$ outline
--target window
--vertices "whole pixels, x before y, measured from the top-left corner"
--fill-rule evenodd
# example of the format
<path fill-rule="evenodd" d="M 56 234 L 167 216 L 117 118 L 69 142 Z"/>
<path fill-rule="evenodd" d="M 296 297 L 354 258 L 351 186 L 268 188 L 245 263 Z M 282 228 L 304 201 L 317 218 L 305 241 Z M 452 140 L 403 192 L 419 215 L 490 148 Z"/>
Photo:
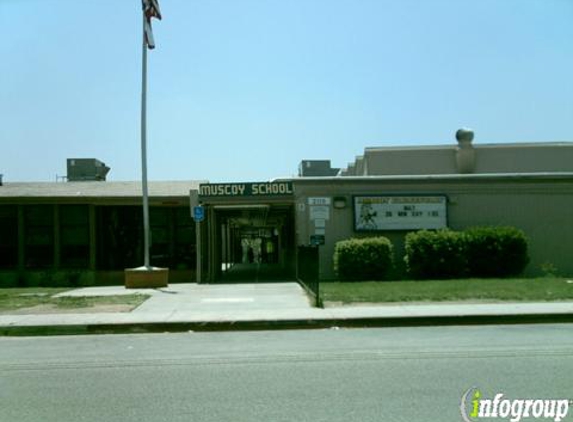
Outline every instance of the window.
<path fill-rule="evenodd" d="M 89 230 L 89 209 L 87 205 L 62 205 L 59 210 L 60 224 L 60 265 L 64 268 L 87 268 L 89 265 L 89 249 L 90 245 Z"/>
<path fill-rule="evenodd" d="M 150 251 L 150 261 L 151 265 L 161 267 L 170 267 L 171 255 L 170 241 L 171 237 L 171 208 L 162 208 L 154 207 L 150 209 L 151 246 Z"/>
<path fill-rule="evenodd" d="M 182 270 L 195 268 L 195 236 L 194 223 L 190 215 L 190 211 L 188 207 L 172 208 L 151 207 L 150 212 L 151 240 L 151 264 L 156 266 Z"/>
<path fill-rule="evenodd" d="M 48 268 L 53 266 L 54 262 L 54 207 L 51 205 L 30 205 L 24 207 L 25 239 L 25 266 L 28 268 Z"/>
<path fill-rule="evenodd" d="M 18 263 L 18 221 L 17 206 L 0 206 L 0 269 L 13 269 L 17 267 Z"/>
<path fill-rule="evenodd" d="M 101 270 L 120 270 L 137 267 L 143 265 L 143 241 L 142 218 L 142 208 L 139 206 L 103 206 L 96 208 L 97 222 L 97 267 Z"/>
<path fill-rule="evenodd" d="M 189 208 L 182 207 L 174 209 L 175 219 L 175 234 L 174 238 L 175 248 L 173 264 L 174 269 L 196 269 L 196 252 L 195 223 L 191 217 Z"/>

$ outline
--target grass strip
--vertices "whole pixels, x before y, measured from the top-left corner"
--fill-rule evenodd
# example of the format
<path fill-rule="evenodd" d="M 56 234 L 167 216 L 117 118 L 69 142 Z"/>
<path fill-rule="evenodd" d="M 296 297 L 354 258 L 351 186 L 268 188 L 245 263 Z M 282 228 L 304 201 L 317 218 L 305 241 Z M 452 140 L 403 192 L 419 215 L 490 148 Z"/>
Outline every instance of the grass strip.
<path fill-rule="evenodd" d="M 322 300 L 326 302 L 359 303 L 407 302 L 414 301 L 507 301 L 556 301 L 573 299 L 573 279 L 563 278 L 540 278 L 518 279 L 464 279 L 408 281 L 330 282 L 321 283 L 320 287 Z"/>
<path fill-rule="evenodd" d="M 148 295 L 136 294 L 109 296 L 64 297 L 60 297 L 54 298 L 53 295 L 70 289 L 54 288 L 6 288 L 0 290 L 0 312 L 5 312 L 42 305 L 51 305 L 60 309 L 76 309 L 93 307 L 99 305 L 128 305 L 134 307 L 138 306 L 142 303 L 149 297 Z"/>

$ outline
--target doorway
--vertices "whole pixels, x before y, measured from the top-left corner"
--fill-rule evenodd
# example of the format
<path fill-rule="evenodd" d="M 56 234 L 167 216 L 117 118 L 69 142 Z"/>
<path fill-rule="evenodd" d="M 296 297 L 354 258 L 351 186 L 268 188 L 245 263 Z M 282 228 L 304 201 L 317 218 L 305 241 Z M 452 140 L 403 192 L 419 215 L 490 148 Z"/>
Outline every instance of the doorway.
<path fill-rule="evenodd" d="M 215 227 L 213 251 L 213 280 L 220 283 L 263 282 L 270 282 L 291 281 L 295 279 L 295 244 L 294 205 L 290 204 L 262 204 L 228 205 L 213 206 Z"/>

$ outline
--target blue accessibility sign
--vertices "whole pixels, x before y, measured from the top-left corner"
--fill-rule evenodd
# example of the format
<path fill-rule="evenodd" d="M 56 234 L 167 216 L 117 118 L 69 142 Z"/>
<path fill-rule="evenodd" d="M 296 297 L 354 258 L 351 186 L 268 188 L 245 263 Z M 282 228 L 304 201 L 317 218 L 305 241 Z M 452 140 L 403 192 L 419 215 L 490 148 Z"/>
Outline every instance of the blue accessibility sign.
<path fill-rule="evenodd" d="M 193 209 L 193 217 L 195 221 L 196 222 L 200 222 L 204 220 L 205 216 L 204 207 L 202 206 L 194 206 Z"/>

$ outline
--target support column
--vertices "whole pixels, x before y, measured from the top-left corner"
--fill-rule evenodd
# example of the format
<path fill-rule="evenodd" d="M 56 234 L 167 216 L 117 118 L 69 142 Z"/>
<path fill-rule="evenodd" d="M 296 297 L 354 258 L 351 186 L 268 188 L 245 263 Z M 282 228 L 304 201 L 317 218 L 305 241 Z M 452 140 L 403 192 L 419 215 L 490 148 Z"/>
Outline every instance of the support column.
<path fill-rule="evenodd" d="M 176 229 L 175 225 L 176 221 L 175 220 L 177 216 L 177 208 L 169 208 L 169 216 L 168 225 L 169 223 L 168 232 L 168 237 L 169 241 L 168 248 L 168 253 L 170 258 L 169 261 L 169 267 L 173 269 L 177 269 L 175 260 L 176 248 Z"/>
<path fill-rule="evenodd" d="M 17 208 L 18 232 L 18 269 L 21 273 L 25 268 L 25 243 L 26 235 L 25 230 L 24 205 L 18 205 Z"/>
<path fill-rule="evenodd" d="M 195 221 L 196 249 L 196 282 L 199 283 L 203 282 L 202 277 L 202 245 L 201 232 L 202 228 L 201 226 L 202 222 Z"/>
<path fill-rule="evenodd" d="M 207 239 L 206 239 L 208 254 L 207 261 L 208 259 L 208 278 L 207 278 L 209 282 L 214 282 L 216 278 L 219 274 L 217 270 L 216 266 L 219 261 L 219 255 L 217 250 L 218 242 L 218 234 L 216 216 L 215 211 L 211 206 L 209 210 L 208 222 Z"/>
<path fill-rule="evenodd" d="M 228 266 L 232 261 L 231 254 L 231 232 L 228 220 L 226 226 L 225 224 L 226 234 L 226 262 Z"/>
<path fill-rule="evenodd" d="M 59 205 L 55 204 L 53 206 L 53 221 L 54 245 L 53 268 L 57 270 L 60 268 L 61 259 L 60 258 L 61 241 L 60 232 L 60 216 L 59 209 L 60 211 Z"/>

